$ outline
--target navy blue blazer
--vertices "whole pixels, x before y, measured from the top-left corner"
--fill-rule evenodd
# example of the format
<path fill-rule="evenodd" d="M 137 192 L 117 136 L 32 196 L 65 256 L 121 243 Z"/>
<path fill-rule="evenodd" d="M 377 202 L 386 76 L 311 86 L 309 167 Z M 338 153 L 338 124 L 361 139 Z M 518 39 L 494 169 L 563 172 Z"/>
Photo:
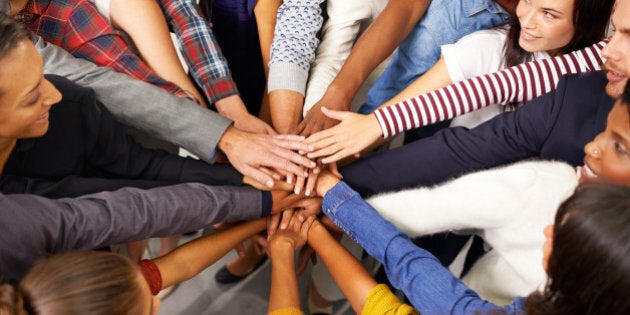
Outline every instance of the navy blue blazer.
<path fill-rule="evenodd" d="M 431 137 L 416 141 L 399 148 L 358 161 L 341 170 L 345 181 L 364 196 L 380 192 L 396 190 L 421 185 L 432 185 L 469 172 L 505 164 L 529 158 L 564 161 L 575 166 L 582 165 L 584 157 L 584 145 L 589 142 L 599 133 L 604 130 L 608 113 L 614 104 L 614 100 L 606 95 L 605 88 L 607 80 L 603 71 L 561 77 L 556 90 L 531 101 L 515 111 L 501 114 L 489 121 L 470 130 L 463 127 L 447 128 Z"/>

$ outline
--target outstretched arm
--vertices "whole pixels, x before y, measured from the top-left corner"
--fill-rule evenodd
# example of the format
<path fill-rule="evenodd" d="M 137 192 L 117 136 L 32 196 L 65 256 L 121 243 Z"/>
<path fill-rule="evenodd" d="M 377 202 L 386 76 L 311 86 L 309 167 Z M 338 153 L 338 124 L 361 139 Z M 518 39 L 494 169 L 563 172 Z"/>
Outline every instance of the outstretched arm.
<path fill-rule="evenodd" d="M 246 107 L 237 90 L 236 85 L 231 76 L 226 58 L 222 54 L 208 21 L 200 15 L 196 2 L 192 0 L 158 0 L 168 23 L 172 28 L 182 46 L 182 54 L 194 79 L 201 88 L 210 104 L 214 104 L 218 112 L 234 121 L 236 127 L 242 130 L 250 132 L 272 134 L 273 132 L 270 126 L 248 112 Z"/>
<path fill-rule="evenodd" d="M 307 143 L 314 145 L 314 151 L 308 156 L 312 158 L 324 158 L 322 163 L 330 163 L 360 152 L 380 139 L 390 137 L 404 131 L 417 128 L 445 120 L 493 104 L 504 104 L 527 101 L 554 90 L 559 79 L 563 74 L 593 71 L 598 70 L 602 62 L 601 49 L 605 46 L 606 40 L 592 46 L 550 59 L 538 60 L 508 68 L 498 72 L 468 79 L 395 104 L 377 109 L 374 114 L 366 115 L 328 110 L 323 112 L 326 116 L 342 121 L 339 125 L 309 137 Z"/>
<path fill-rule="evenodd" d="M 392 53 L 422 17 L 430 4 L 430 0 L 398 0 L 389 2 L 381 14 L 359 39 L 354 46 L 351 53 L 336 77 L 332 82 L 321 99 L 307 114 L 298 128 L 303 135 L 308 136 L 314 133 L 331 127 L 337 123 L 322 114 L 321 107 L 326 107 L 337 110 L 348 110 L 352 100 L 364 81 L 379 63 Z"/>
<path fill-rule="evenodd" d="M 465 314 L 477 311 L 482 313 L 501 308 L 483 300 L 448 271 L 434 256 L 422 249 L 415 246 L 409 238 L 380 216 L 352 190 L 344 183 L 339 183 L 333 179 L 326 182 L 321 178 L 317 193 L 325 193 L 323 208 L 326 215 L 330 217 L 346 234 L 363 246 L 368 253 L 382 263 L 392 284 L 404 292 L 418 311 L 422 314 L 439 314 L 448 313 Z M 512 311 L 511 306 L 507 306 L 505 310 Z M 433 298 L 439 295 L 439 299 Z"/>
<path fill-rule="evenodd" d="M 246 239 L 265 229 L 266 225 L 266 219 L 262 218 L 255 221 L 245 222 L 233 227 L 224 230 L 218 231 L 206 236 L 201 237 L 178 247 L 168 254 L 154 260 L 161 274 L 162 280 L 162 289 L 189 279 L 193 277 L 220 259 L 237 245 Z"/>
<path fill-rule="evenodd" d="M 315 220 L 308 233 L 308 242 L 326 266 L 335 281 L 352 306 L 354 311 L 358 314 L 362 312 L 364 304 L 369 294 L 377 283 L 359 262 L 329 234 L 325 227 Z"/>
<path fill-rule="evenodd" d="M 307 234 L 310 227 L 314 220 L 314 217 L 305 218 L 297 212 L 289 211 L 285 211 L 284 216 L 290 218 L 287 226 L 278 229 L 269 237 L 269 250 L 272 261 L 272 275 L 271 292 L 269 301 L 268 312 L 271 313 L 278 310 L 287 309 L 300 309 L 300 300 L 294 263 L 295 251 L 303 246 L 307 240 Z"/>

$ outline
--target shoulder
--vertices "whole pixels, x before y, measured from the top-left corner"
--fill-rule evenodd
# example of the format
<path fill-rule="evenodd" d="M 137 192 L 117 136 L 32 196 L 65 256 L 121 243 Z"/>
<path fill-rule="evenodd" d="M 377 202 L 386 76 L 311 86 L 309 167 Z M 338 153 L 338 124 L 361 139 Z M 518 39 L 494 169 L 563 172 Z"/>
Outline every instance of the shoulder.
<path fill-rule="evenodd" d="M 63 97 L 62 101 L 80 102 L 86 98 L 95 98 L 93 90 L 89 88 L 80 86 L 72 81 L 61 76 L 48 74 L 50 75 L 45 75 L 45 78 L 51 82 L 57 89 L 61 93 Z"/>
<path fill-rule="evenodd" d="M 453 46 L 462 45 L 467 45 L 471 44 L 477 46 L 485 43 L 494 44 L 503 44 L 507 36 L 508 28 L 504 27 L 498 27 L 490 29 L 477 31 L 463 37 L 456 42 Z"/>

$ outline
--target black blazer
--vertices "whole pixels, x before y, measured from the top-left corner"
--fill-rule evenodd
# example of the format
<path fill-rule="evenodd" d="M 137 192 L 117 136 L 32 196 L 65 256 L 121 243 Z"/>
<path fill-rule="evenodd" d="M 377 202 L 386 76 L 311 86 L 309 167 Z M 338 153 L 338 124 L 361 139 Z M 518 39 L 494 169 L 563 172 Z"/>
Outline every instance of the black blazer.
<path fill-rule="evenodd" d="M 51 108 L 49 117 L 50 125 L 48 132 L 40 138 L 18 140 L 17 146 L 11 154 L 0 179 L 0 190 L 4 193 L 31 193 L 55 198 L 62 197 L 71 197 L 106 190 L 112 190 L 128 186 L 146 188 L 184 182 L 198 182 L 211 185 L 240 185 L 243 176 L 227 164 L 211 165 L 199 160 L 184 158 L 159 150 L 146 149 L 125 134 L 106 108 L 97 101 L 93 91 L 79 86 L 61 77 L 46 76 L 63 95 L 62 101 Z"/>
<path fill-rule="evenodd" d="M 431 137 L 416 141 L 399 148 L 361 160 L 341 170 L 345 181 L 364 196 L 380 192 L 394 190 L 421 185 L 431 185 L 468 172 L 505 164 L 529 158 L 536 158 L 565 161 L 575 166 L 582 165 L 584 157 L 584 145 L 605 129 L 607 114 L 615 103 L 605 92 L 607 80 L 603 71 L 561 77 L 556 90 L 529 102 L 515 111 L 501 114 L 489 121 L 470 130 L 462 127 L 444 129 Z"/>

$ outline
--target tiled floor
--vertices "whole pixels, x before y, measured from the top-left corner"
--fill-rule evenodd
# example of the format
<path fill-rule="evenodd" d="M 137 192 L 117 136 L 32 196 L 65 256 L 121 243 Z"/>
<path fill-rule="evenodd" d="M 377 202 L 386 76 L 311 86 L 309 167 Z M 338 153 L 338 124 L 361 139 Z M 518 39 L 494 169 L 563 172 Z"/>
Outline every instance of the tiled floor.
<path fill-rule="evenodd" d="M 169 296 L 162 301 L 159 315 L 172 315 L 176 314 L 191 315 L 232 314 L 266 314 L 271 282 L 271 265 L 269 261 L 247 278 L 237 284 L 227 285 L 218 284 L 214 279 L 214 274 L 227 262 L 234 258 L 236 253 L 232 252 L 221 260 L 201 273 L 196 277 L 179 285 Z M 302 301 L 302 306 L 306 313 L 305 295 L 310 275 L 310 266 L 303 275 L 298 278 Z M 335 314 L 354 314 L 345 300 L 334 304 Z"/>

